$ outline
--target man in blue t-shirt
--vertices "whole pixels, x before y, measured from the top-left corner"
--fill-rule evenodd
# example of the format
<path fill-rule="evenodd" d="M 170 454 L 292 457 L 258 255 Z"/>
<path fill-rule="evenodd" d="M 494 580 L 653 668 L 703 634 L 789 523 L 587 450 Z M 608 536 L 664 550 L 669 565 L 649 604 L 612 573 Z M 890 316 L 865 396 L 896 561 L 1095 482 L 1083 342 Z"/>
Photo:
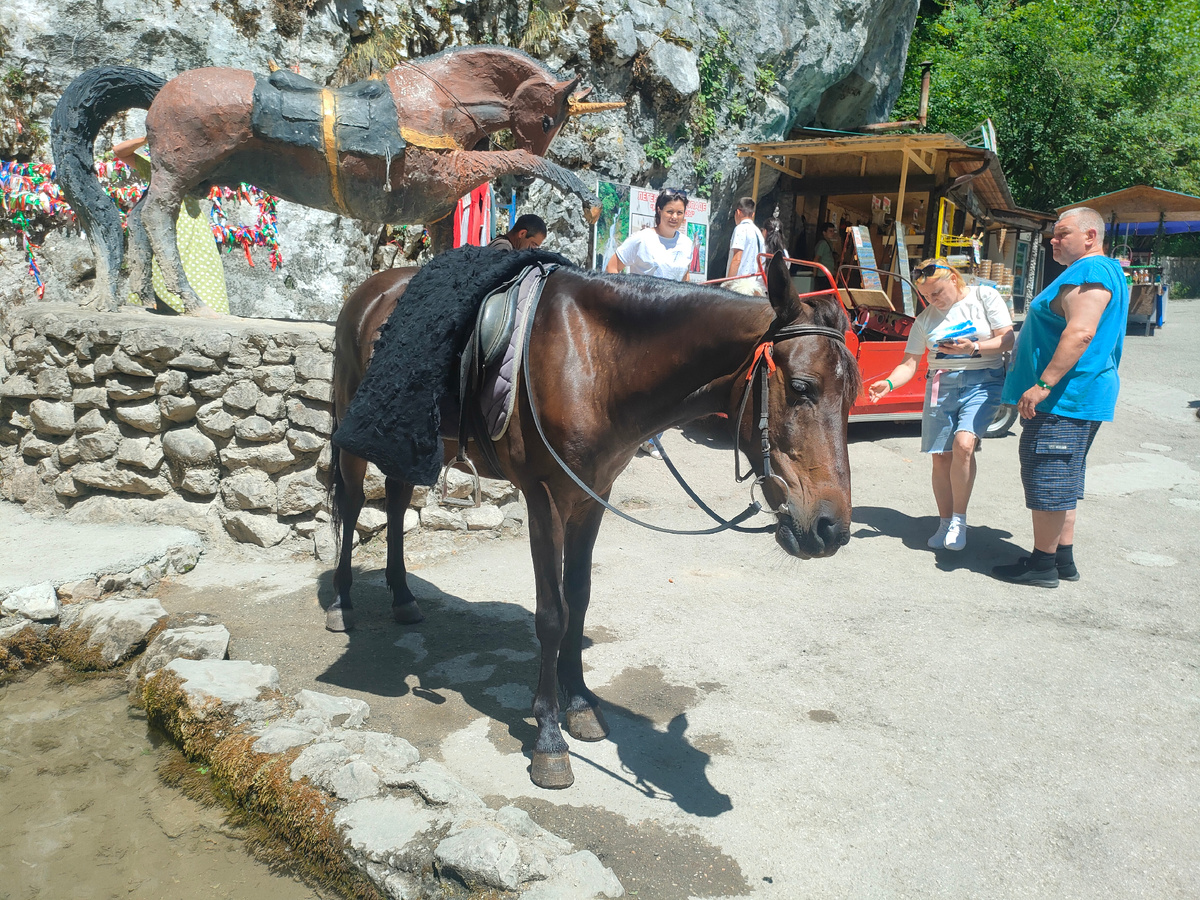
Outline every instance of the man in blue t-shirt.
<path fill-rule="evenodd" d="M 1060 578 L 1074 581 L 1080 578 L 1072 556 L 1077 501 L 1083 494 L 1086 455 L 1102 422 L 1112 421 L 1119 387 L 1118 370 L 1128 315 L 1129 295 L 1121 265 L 1103 254 L 1104 220 L 1095 210 L 1081 206 L 1064 212 L 1056 223 L 1051 243 L 1055 260 L 1069 267 L 1033 300 L 1020 334 L 1015 356 L 1004 386 L 1002 402 L 1016 405 L 1024 423 L 1019 452 L 1026 505 L 1033 513 L 1034 551 L 1014 564 L 993 567 L 994 576 L 1008 582 L 1057 587 Z"/>

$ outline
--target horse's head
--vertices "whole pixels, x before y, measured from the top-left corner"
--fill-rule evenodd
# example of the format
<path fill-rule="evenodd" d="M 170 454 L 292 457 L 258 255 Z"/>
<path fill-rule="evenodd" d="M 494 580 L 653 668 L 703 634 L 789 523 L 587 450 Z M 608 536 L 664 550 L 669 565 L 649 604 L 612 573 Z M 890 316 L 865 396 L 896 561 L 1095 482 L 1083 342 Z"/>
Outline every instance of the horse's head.
<path fill-rule="evenodd" d="M 771 474 L 762 484 L 762 494 L 779 519 L 775 539 L 791 555 L 806 558 L 831 556 L 848 541 L 852 507 L 847 441 L 848 414 L 859 389 L 860 378 L 856 362 L 842 341 L 820 334 L 801 334 L 789 337 L 781 335 L 772 351 L 776 370 L 769 377 L 768 422 Z M 841 306 L 831 301 L 801 302 L 793 287 L 781 253 L 772 258 L 768 271 L 768 294 L 776 316 L 771 332 L 793 325 L 821 326 L 840 334 L 846 328 Z M 761 418 L 760 375 L 751 384 L 754 415 L 746 415 L 740 424 L 741 439 L 759 476 L 764 475 L 759 424 Z"/>
<path fill-rule="evenodd" d="M 528 78 L 515 92 L 512 104 L 512 131 L 516 148 L 523 149 L 538 155 L 544 155 L 545 151 L 568 117 L 624 107 L 624 102 L 583 102 L 591 89 L 575 90 L 580 80 L 578 77 L 569 81 L 555 82 L 539 78 Z"/>

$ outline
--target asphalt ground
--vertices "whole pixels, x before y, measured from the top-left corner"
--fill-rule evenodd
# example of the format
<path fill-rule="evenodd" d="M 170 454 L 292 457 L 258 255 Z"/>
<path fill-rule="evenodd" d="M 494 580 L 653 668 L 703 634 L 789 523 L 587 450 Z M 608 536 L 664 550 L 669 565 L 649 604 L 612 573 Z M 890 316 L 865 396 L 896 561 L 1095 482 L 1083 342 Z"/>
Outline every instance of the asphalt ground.
<path fill-rule="evenodd" d="M 1200 420 L 1196 420 L 1200 303 L 1173 302 L 1166 329 L 1127 340 L 1117 421 L 1101 429 L 1091 452 L 1075 547 L 1082 580 L 1052 589 L 1006 585 L 989 577 L 990 567 L 1029 552 L 1032 534 L 1018 475 L 1017 434 L 984 442 L 965 551 L 933 553 L 924 544 L 938 523 L 916 425 L 860 425 L 850 429 L 855 509 L 852 541 L 830 560 L 800 561 L 786 557 L 768 536 L 671 537 L 607 517 L 597 545 L 585 664 L 613 732 L 600 744 L 571 741 L 576 784 L 560 793 L 534 788 L 526 771 L 535 732 L 528 710 L 537 671 L 532 571 L 526 539 L 423 541 L 412 547 L 410 583 L 428 618 L 410 629 L 391 623 L 379 554 L 368 544 L 357 560 L 358 629 L 344 636 L 324 632 L 321 607 L 332 600 L 327 566 L 246 549 L 212 548 L 193 572 L 165 585 L 160 595 L 168 609 L 216 612 L 232 630 L 231 655 L 276 665 L 286 690 L 310 688 L 361 697 L 372 705 L 369 726 L 402 734 L 492 803 L 515 802 L 552 830 L 600 855 L 634 897 L 672 900 L 693 897 L 1152 898 L 1200 897 L 1200 619 L 1195 558 L 1200 515 Z M 729 514 L 745 507 L 746 490 L 732 481 L 732 452 L 696 428 L 667 434 L 666 445 L 706 500 Z M 705 523 L 655 460 L 639 457 L 615 485 L 614 501 L 660 524 L 701 527 Z"/>

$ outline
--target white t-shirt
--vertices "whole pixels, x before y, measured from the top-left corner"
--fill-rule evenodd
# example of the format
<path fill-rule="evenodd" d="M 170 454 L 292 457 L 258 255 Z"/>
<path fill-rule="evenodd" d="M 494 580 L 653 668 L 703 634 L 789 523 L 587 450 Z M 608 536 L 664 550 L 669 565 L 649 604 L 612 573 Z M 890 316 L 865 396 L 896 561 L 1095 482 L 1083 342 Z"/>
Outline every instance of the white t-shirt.
<path fill-rule="evenodd" d="M 674 238 L 664 239 L 651 226 L 630 236 L 617 249 L 615 255 L 634 274 L 650 275 L 680 282 L 689 269 L 692 260 L 693 244 L 683 231 L 678 231 Z"/>
<path fill-rule="evenodd" d="M 735 228 L 730 241 L 730 256 L 739 249 L 742 253 L 737 271 L 733 274 L 737 276 L 757 274 L 758 268 L 758 254 L 764 252 L 764 242 L 760 231 L 754 223 L 753 218 L 744 218 Z"/>
<path fill-rule="evenodd" d="M 970 340 L 977 341 L 989 339 L 996 330 L 1012 326 L 1012 321 L 1004 300 L 994 288 L 983 286 L 971 286 L 965 297 L 957 302 L 944 314 L 931 304 L 915 318 L 904 352 L 918 356 L 926 350 L 930 353 L 928 368 L 951 370 L 997 368 L 1004 364 L 1000 354 L 991 354 L 979 357 L 946 355 L 940 353 L 930 336 L 934 331 L 944 332 L 970 320 L 977 333 Z"/>

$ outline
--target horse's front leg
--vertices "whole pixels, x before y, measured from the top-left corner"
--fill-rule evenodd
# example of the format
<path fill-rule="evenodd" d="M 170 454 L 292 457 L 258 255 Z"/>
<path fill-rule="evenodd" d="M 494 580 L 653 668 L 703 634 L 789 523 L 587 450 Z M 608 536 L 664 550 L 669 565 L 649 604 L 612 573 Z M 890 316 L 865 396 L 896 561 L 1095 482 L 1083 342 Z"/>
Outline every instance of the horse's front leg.
<path fill-rule="evenodd" d="M 605 509 L 599 503 L 592 501 L 567 523 L 564 547 L 564 590 L 568 613 L 568 624 L 558 663 L 558 677 L 566 699 L 565 720 L 568 733 L 579 740 L 598 741 L 608 736 L 608 727 L 600 710 L 598 697 L 585 685 L 582 662 L 582 649 L 586 614 L 590 600 L 593 549 Z M 608 500 L 608 491 L 603 497 Z"/>
<path fill-rule="evenodd" d="M 414 488 L 412 484 L 389 477 L 385 480 L 387 527 L 387 553 L 386 580 L 392 594 L 392 609 L 395 620 L 401 624 L 416 624 L 424 619 L 424 615 L 407 585 L 404 561 L 404 515 L 411 501 Z"/>
<path fill-rule="evenodd" d="M 333 577 L 335 599 L 326 612 L 326 629 L 333 632 L 345 632 L 353 627 L 351 615 L 352 604 L 350 594 L 353 580 L 352 559 L 353 540 L 356 524 L 365 500 L 363 488 L 367 464 L 365 460 L 344 451 L 336 451 L 334 460 L 333 485 L 334 521 L 340 523 L 340 544 L 338 564 Z"/>
<path fill-rule="evenodd" d="M 531 779 L 539 787 L 553 789 L 568 788 L 574 780 L 569 759 L 568 746 L 561 733 L 558 720 L 557 668 L 560 649 L 567 627 L 568 613 L 563 593 L 562 569 L 564 533 L 562 519 L 547 486 L 543 481 L 527 492 L 531 552 L 534 568 L 536 591 L 535 627 L 541 648 L 540 672 L 533 708 L 538 727 L 538 734 L 532 758 Z"/>

